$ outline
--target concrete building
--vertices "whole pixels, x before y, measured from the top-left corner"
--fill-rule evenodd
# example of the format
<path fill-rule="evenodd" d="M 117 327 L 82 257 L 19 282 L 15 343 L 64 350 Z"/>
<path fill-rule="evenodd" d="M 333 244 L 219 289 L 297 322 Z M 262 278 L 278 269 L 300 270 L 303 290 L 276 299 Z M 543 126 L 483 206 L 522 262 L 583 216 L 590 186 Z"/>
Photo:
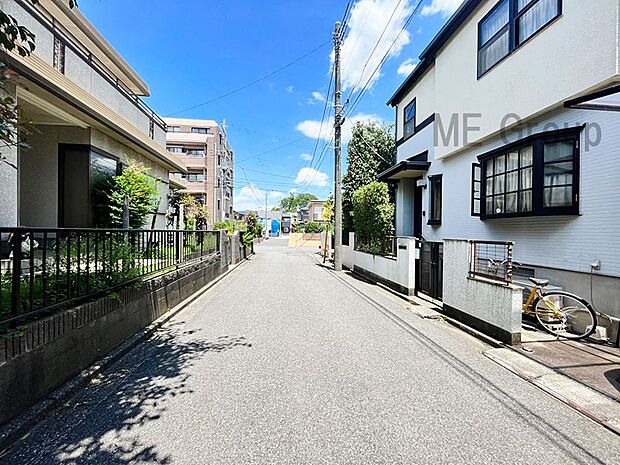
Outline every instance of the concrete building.
<path fill-rule="evenodd" d="M 383 180 L 396 184 L 396 235 L 423 237 L 426 242 L 439 244 L 448 239 L 515 241 L 514 259 L 536 277 L 549 278 L 553 284 L 589 298 L 591 289 L 597 309 L 620 318 L 620 251 L 618 244 L 620 221 L 620 171 L 619 56 L 620 3 L 616 0 L 585 2 L 578 0 L 466 0 L 419 57 L 421 61 L 388 103 L 396 109 L 397 165 L 380 175 Z"/>
<path fill-rule="evenodd" d="M 177 173 L 185 182 L 189 193 L 196 197 L 199 202 L 208 207 L 211 223 L 225 220 L 233 219 L 233 204 L 234 152 L 228 140 L 225 129 L 213 120 L 204 120 L 165 118 L 167 126 L 166 138 L 168 151 L 181 158 L 188 168 L 188 173 Z"/>
<path fill-rule="evenodd" d="M 3 92 L 12 97 L 23 110 L 25 117 L 34 122 L 35 130 L 30 134 L 21 134 L 29 148 L 4 148 L 2 152 L 10 164 L 0 162 L 0 226 L 90 227 L 94 225 L 93 190 L 98 178 L 115 175 L 131 160 L 137 160 L 150 168 L 150 174 L 159 179 L 161 196 L 155 223 L 156 227 L 165 227 L 170 172 L 185 171 L 185 167 L 178 157 L 165 150 L 165 123 L 140 98 L 150 95 L 148 86 L 77 9 L 70 9 L 64 0 L 42 0 L 35 5 L 25 0 L 0 0 L 0 8 L 36 35 L 36 48 L 30 57 L 22 57 L 15 53 L 0 52 L 11 72 Z"/>

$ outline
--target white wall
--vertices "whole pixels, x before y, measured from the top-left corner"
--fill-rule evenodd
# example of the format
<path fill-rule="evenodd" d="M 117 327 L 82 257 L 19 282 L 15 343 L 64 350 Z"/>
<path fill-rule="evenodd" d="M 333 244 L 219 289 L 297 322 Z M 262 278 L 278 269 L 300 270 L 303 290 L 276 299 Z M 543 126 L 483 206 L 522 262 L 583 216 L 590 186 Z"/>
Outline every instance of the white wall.
<path fill-rule="evenodd" d="M 561 127 L 565 124 L 572 126 L 585 123 L 598 125 L 601 129 L 601 141 L 598 146 L 587 148 L 586 135 L 582 132 L 580 164 L 580 216 L 511 218 L 481 221 L 478 217 L 471 216 L 471 166 L 481 154 L 507 143 L 499 138 L 450 158 L 433 162 L 428 174 L 443 174 L 443 202 L 442 225 L 430 227 L 423 218 L 423 236 L 429 240 L 442 240 L 448 238 L 515 241 L 514 259 L 528 264 L 573 271 L 590 272 L 590 262 L 596 259 L 602 260 L 601 274 L 620 277 L 620 249 L 617 244 L 620 236 L 620 115 L 616 113 L 579 110 L 563 110 L 549 115 L 544 119 L 539 120 L 539 132 L 548 122 L 554 122 Z M 429 189 L 424 189 L 423 209 L 429 212 Z"/>
<path fill-rule="evenodd" d="M 397 238 L 398 248 L 396 257 L 385 257 L 357 251 L 354 250 L 355 238 L 350 236 L 350 243 L 343 255 L 343 263 L 345 267 L 368 272 L 384 280 L 399 286 L 401 290 L 405 291 L 412 295 L 415 289 L 415 272 L 416 238 Z"/>
<path fill-rule="evenodd" d="M 521 333 L 523 289 L 514 285 L 507 286 L 480 279 L 468 278 L 471 252 L 469 242 L 460 240 L 445 240 L 443 250 L 444 255 L 443 294 L 443 300 L 444 304 L 513 335 Z"/>
<path fill-rule="evenodd" d="M 480 126 L 479 130 L 469 134 L 469 143 L 476 143 L 500 130 L 502 120 L 508 113 L 514 113 L 523 118 L 534 116 L 560 105 L 570 98 L 619 80 L 619 67 L 618 27 L 620 6 L 618 0 L 563 0 L 563 15 L 510 55 L 493 69 L 479 79 L 477 75 L 477 56 L 478 22 L 497 4 L 497 0 L 487 0 L 477 10 L 437 55 L 435 65 L 398 106 L 399 131 L 402 131 L 402 114 L 406 104 L 416 97 L 420 123 L 426 115 L 426 102 L 433 102 L 433 111 L 446 128 L 453 114 L 480 113 L 483 117 L 470 120 L 473 126 Z M 439 158 L 452 154 L 463 146 L 462 129 L 457 145 L 453 139 L 448 145 L 438 144 L 434 155 Z M 431 85 L 429 75 L 434 75 Z"/>
<path fill-rule="evenodd" d="M 403 135 L 404 121 L 404 108 L 416 98 L 416 124 L 418 125 L 427 118 L 436 112 L 435 91 L 435 70 L 431 66 L 420 79 L 416 85 L 415 92 L 411 92 L 403 98 L 399 105 L 396 119 L 397 127 L 397 140 L 401 139 Z"/>

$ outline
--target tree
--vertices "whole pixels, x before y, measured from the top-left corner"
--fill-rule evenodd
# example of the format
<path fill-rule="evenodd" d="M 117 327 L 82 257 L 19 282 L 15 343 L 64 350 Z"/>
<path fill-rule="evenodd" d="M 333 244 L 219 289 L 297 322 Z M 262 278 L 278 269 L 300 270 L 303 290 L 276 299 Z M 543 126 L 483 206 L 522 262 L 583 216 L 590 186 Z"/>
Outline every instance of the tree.
<path fill-rule="evenodd" d="M 386 238 L 393 234 L 394 205 L 390 201 L 389 193 L 387 184 L 375 181 L 355 191 L 353 195 L 353 202 L 354 212 L 353 219 L 356 235 L 356 242 L 362 250 L 375 254 L 381 254 L 385 252 Z"/>
<path fill-rule="evenodd" d="M 19 139 L 19 134 L 28 134 L 32 132 L 33 124 L 25 118 L 22 111 L 13 98 L 9 96 L 6 87 L 8 66 L 0 60 L 0 149 L 11 147 L 28 147 Z M 20 25 L 14 17 L 0 10 L 0 48 L 8 52 L 16 52 L 23 57 L 29 56 L 35 49 L 35 36 L 27 27 Z M 18 167 L 10 162 L 5 155 L 0 154 L 0 161 L 16 169 Z M 77 0 L 67 0 L 71 9 L 77 5 Z M 32 4 L 37 4 L 39 0 L 30 0 Z"/>
<path fill-rule="evenodd" d="M 377 180 L 379 174 L 395 164 L 396 158 L 396 150 L 392 127 L 371 122 L 359 122 L 353 127 L 352 137 L 347 147 L 347 160 L 348 166 L 342 182 L 343 188 L 343 235 L 353 230 L 353 195 L 356 190 Z"/>
<path fill-rule="evenodd" d="M 148 215 L 154 213 L 159 201 L 158 180 L 148 174 L 150 170 L 139 162 L 130 161 L 129 166 L 123 170 L 122 174 L 108 178 L 97 187 L 95 192 L 98 208 L 98 226 L 123 227 L 123 214 L 125 199 L 129 200 L 129 227 L 135 229 L 143 227 L 146 222 Z"/>
<path fill-rule="evenodd" d="M 279 209 L 285 212 L 297 212 L 300 208 L 305 206 L 312 200 L 316 200 L 319 198 L 313 194 L 307 193 L 302 193 L 296 194 L 292 193 L 280 200 Z"/>

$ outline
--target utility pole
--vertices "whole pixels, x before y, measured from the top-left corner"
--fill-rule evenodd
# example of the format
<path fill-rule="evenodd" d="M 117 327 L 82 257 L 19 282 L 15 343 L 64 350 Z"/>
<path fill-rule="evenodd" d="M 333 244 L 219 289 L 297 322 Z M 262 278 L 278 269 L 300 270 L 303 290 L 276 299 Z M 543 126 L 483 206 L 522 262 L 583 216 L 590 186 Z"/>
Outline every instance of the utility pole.
<path fill-rule="evenodd" d="M 265 190 L 265 237 L 268 238 L 269 236 L 268 213 L 267 215 L 268 201 L 268 196 L 269 194 L 267 190 Z"/>
<path fill-rule="evenodd" d="M 334 199 L 335 203 L 334 208 L 335 215 L 334 238 L 334 271 L 342 271 L 342 208 L 341 185 L 341 127 L 343 123 L 342 116 L 341 91 L 340 49 L 341 47 L 341 26 L 340 22 L 336 22 L 334 34 L 334 65 L 335 87 L 335 122 L 334 126 L 335 132 L 335 186 Z"/>

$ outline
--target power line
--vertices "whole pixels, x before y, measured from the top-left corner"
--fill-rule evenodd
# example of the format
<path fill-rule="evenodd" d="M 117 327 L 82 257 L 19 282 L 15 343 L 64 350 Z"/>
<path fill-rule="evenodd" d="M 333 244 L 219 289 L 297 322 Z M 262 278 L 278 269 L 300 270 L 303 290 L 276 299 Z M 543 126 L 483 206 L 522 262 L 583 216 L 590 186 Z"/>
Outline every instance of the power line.
<path fill-rule="evenodd" d="M 346 116 L 352 113 L 354 109 L 361 99 L 365 93 L 377 72 L 386 61 L 392 49 L 402 34 L 407 28 L 412 20 L 419 10 L 423 0 L 419 0 L 416 6 L 412 11 L 408 18 L 398 34 L 384 55 L 382 59 L 373 72 L 353 103 L 348 109 Z"/>
<path fill-rule="evenodd" d="M 266 151 L 259 153 L 260 154 L 251 155 L 240 160 L 241 161 L 246 161 L 250 159 L 257 158 L 261 157 L 262 156 L 276 151 L 286 147 L 307 139 L 305 136 L 294 140 L 281 145 L 275 147 Z"/>
<path fill-rule="evenodd" d="M 251 82 L 233 90 L 196 105 L 184 109 L 170 114 L 166 115 L 168 117 L 177 115 L 215 102 L 239 92 L 248 88 L 277 74 L 316 52 L 324 47 L 331 42 L 329 40 L 294 60 L 267 74 Z"/>
<path fill-rule="evenodd" d="M 360 73 L 360 77 L 356 83 L 352 88 L 346 100 L 349 100 L 352 95 L 355 91 L 363 79 L 364 73 L 371 59 L 380 43 L 388 28 L 391 24 L 393 18 L 402 2 L 402 0 L 399 0 L 394 9 L 383 29 L 380 36 L 368 57 Z"/>

